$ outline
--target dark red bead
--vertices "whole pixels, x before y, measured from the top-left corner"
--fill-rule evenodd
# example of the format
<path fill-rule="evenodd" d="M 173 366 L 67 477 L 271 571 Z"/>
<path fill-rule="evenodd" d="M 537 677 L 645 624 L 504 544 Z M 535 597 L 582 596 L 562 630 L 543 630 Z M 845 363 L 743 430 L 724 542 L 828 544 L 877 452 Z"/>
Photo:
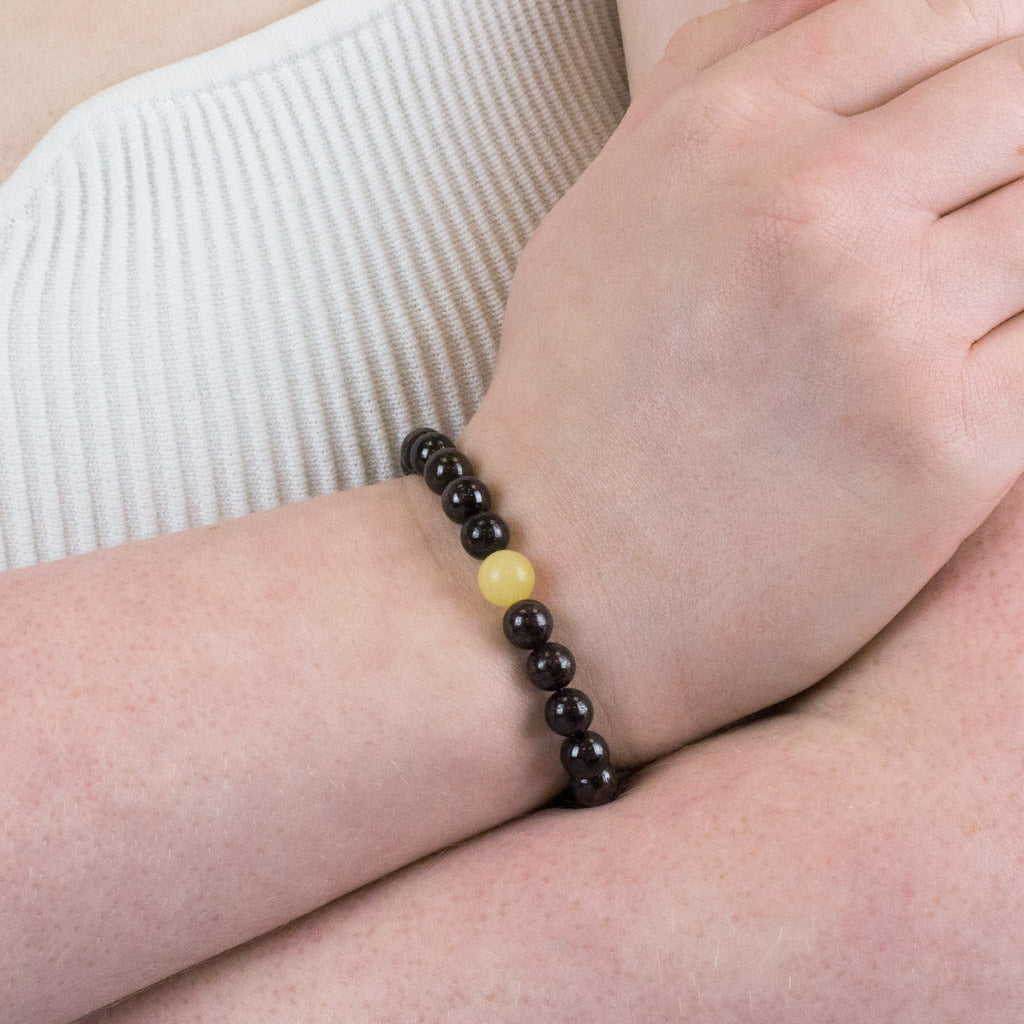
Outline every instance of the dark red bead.
<path fill-rule="evenodd" d="M 615 769 L 607 768 L 595 776 L 582 779 L 570 778 L 569 788 L 573 798 L 579 807 L 593 807 L 608 803 L 615 799 L 619 789 L 619 780 Z"/>
<path fill-rule="evenodd" d="M 439 495 L 444 491 L 448 484 L 459 477 L 472 475 L 474 469 L 467 456 L 454 447 L 445 447 L 439 449 L 429 456 L 424 466 L 423 473 L 424 479 L 431 491 Z"/>
<path fill-rule="evenodd" d="M 461 531 L 461 542 L 465 551 L 473 557 L 482 560 L 495 551 L 506 549 L 509 543 L 509 527 L 501 517 L 492 512 L 484 512 L 471 516 L 463 525 Z"/>
<path fill-rule="evenodd" d="M 593 706 L 588 696 L 580 690 L 571 688 L 562 688 L 551 694 L 546 703 L 545 710 L 545 719 L 550 729 L 559 735 L 567 736 L 587 730 L 593 719 Z"/>
<path fill-rule="evenodd" d="M 410 443 L 408 463 L 412 472 L 422 474 L 428 459 L 436 452 L 444 448 L 450 448 L 454 445 L 451 440 L 443 434 L 435 430 L 427 430 L 414 441 Z"/>
<path fill-rule="evenodd" d="M 402 441 L 400 452 L 400 461 L 402 472 L 408 474 L 415 472 L 411 463 L 412 448 L 416 441 L 423 435 L 427 433 L 438 433 L 433 428 L 425 427 L 418 427 L 409 432 Z"/>
<path fill-rule="evenodd" d="M 610 752 L 604 738 L 595 732 L 587 731 L 567 737 L 561 747 L 561 759 L 563 766 L 572 779 L 585 779 L 597 776 L 610 766 Z"/>
<path fill-rule="evenodd" d="M 442 492 L 442 508 L 448 518 L 461 525 L 474 515 L 490 510 L 491 500 L 488 488 L 478 478 L 471 476 L 463 476 L 451 481 Z"/>
<path fill-rule="evenodd" d="M 553 618 L 548 608 L 540 602 L 532 599 L 524 599 L 514 603 L 506 609 L 503 619 L 503 631 L 508 642 L 518 648 L 531 650 L 546 642 L 553 629 Z"/>
<path fill-rule="evenodd" d="M 572 652 L 561 643 L 547 642 L 533 650 L 527 661 L 527 674 L 532 684 L 542 690 L 557 690 L 568 685 L 574 677 L 576 665 Z"/>

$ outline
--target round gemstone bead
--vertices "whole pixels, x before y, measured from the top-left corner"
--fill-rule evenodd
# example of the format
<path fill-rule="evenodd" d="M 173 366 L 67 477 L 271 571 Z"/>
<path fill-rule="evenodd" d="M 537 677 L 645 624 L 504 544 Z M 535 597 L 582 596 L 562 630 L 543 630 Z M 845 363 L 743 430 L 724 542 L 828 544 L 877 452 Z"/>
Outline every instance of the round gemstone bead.
<path fill-rule="evenodd" d="M 563 742 L 560 753 L 563 766 L 572 779 L 588 779 L 600 775 L 610 764 L 610 753 L 606 741 L 597 732 L 587 731 L 567 737 Z"/>
<path fill-rule="evenodd" d="M 619 787 L 618 777 L 614 769 L 608 768 L 594 776 L 581 779 L 570 778 L 569 788 L 576 803 L 582 807 L 593 807 L 608 803 L 616 797 Z"/>
<path fill-rule="evenodd" d="M 535 576 L 532 565 L 526 557 L 518 552 L 506 549 L 493 552 L 484 559 L 478 571 L 478 583 L 483 596 L 490 602 L 501 607 L 506 607 L 529 596 L 534 586 Z"/>
<path fill-rule="evenodd" d="M 463 524 L 461 532 L 461 542 L 464 550 L 474 558 L 485 559 L 494 552 L 507 548 L 509 541 L 509 529 L 507 523 L 499 516 L 492 512 L 483 512 L 472 516 Z"/>
<path fill-rule="evenodd" d="M 443 434 L 435 430 L 430 429 L 421 434 L 415 441 L 410 443 L 408 463 L 412 472 L 422 474 L 426 463 L 430 456 L 441 449 L 453 447 L 453 442 Z"/>
<path fill-rule="evenodd" d="M 473 472 L 473 468 L 467 456 L 452 446 L 435 451 L 427 460 L 424 466 L 423 473 L 424 478 L 430 490 L 439 495 L 443 492 L 449 483 L 462 476 L 470 476 Z"/>
<path fill-rule="evenodd" d="M 578 689 L 565 688 L 552 693 L 545 706 L 545 719 L 550 729 L 559 735 L 568 736 L 588 729 L 593 719 L 593 706 L 588 696 Z"/>
<path fill-rule="evenodd" d="M 547 641 L 553 629 L 553 618 L 548 608 L 538 600 L 518 600 L 507 608 L 503 620 L 503 628 L 504 634 L 509 643 L 518 648 L 532 650 Z"/>
<path fill-rule="evenodd" d="M 433 432 L 432 428 L 424 427 L 418 427 L 409 432 L 402 441 L 400 453 L 400 461 L 402 473 L 409 474 L 414 472 L 411 462 L 412 447 L 419 438 L 426 433 Z"/>
<path fill-rule="evenodd" d="M 447 517 L 460 525 L 465 523 L 471 516 L 490 510 L 491 502 L 489 490 L 483 482 L 472 476 L 463 476 L 451 481 L 442 492 L 442 508 Z"/>
<path fill-rule="evenodd" d="M 574 677 L 576 665 L 574 657 L 568 648 L 559 643 L 547 642 L 533 650 L 527 661 L 527 674 L 532 684 L 542 690 L 557 690 L 568 685 Z"/>

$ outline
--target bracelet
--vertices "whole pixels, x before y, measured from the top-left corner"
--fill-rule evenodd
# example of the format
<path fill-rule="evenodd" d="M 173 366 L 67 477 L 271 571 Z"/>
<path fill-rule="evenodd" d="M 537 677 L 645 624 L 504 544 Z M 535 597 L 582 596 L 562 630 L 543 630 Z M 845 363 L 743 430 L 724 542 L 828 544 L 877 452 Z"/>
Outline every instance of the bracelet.
<path fill-rule="evenodd" d="M 568 789 L 577 806 L 592 807 L 614 800 L 620 786 L 620 774 L 611 764 L 609 745 L 601 735 L 588 729 L 593 719 L 593 703 L 583 691 L 569 687 L 576 670 L 575 658 L 568 647 L 550 640 L 554 622 L 548 607 L 530 597 L 535 581 L 533 566 L 523 554 L 509 549 L 508 523 L 492 511 L 489 490 L 474 474 L 470 461 L 449 438 L 435 429 L 422 427 L 409 432 L 401 444 L 401 466 L 404 473 L 420 473 L 433 493 L 440 495 L 445 516 L 461 526 L 461 544 L 468 554 L 481 561 L 477 581 L 486 600 L 504 609 L 503 633 L 512 646 L 530 651 L 526 665 L 529 681 L 540 690 L 552 691 L 545 708 L 545 719 L 551 730 L 562 737 L 561 762 L 569 776 Z"/>

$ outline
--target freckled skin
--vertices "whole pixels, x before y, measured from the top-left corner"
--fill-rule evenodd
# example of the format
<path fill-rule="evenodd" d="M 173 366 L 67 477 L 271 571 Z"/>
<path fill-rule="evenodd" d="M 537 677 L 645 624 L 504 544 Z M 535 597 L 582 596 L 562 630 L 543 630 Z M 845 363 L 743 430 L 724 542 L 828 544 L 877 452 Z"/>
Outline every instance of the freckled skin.
<path fill-rule="evenodd" d="M 791 703 L 786 713 L 673 755 L 639 777 L 630 796 L 598 813 L 539 813 L 359 892 L 317 915 L 102 1016 L 108 1022 L 323 1021 L 329 1012 L 346 1021 L 451 1020 L 454 1006 L 465 1019 L 563 1021 L 578 1010 L 582 991 L 597 1020 L 620 1021 L 922 1022 L 1003 1024 L 1022 1001 L 1019 875 L 1020 650 L 1006 645 L 1021 620 L 1021 589 L 1012 569 L 1022 555 L 1012 503 L 878 642 L 810 697 Z M 46 100 L 47 115 L 20 133 L 29 139 L 60 105 Z M 217 601 L 205 606 L 198 586 L 198 620 L 216 616 Z M 126 726 L 147 705 L 125 702 Z M 69 96 L 92 89 L 72 74 Z M 21 668 L 38 667 L 39 650 L 30 650 Z M 240 865 L 254 864 L 248 848 L 234 851 Z M 125 912 L 123 891 L 108 903 Z M 37 799 L 52 796 L 44 778 Z M 187 931 L 170 907 L 168 921 Z"/>
<path fill-rule="evenodd" d="M 232 1023 L 281 1021 L 280 1005 L 266 990 L 269 975 L 292 979 L 305 998 L 288 1020 L 321 1020 L 325 1005 L 347 1022 L 450 1020 L 456 994 L 468 1020 L 562 1022 L 577 1013 L 582 998 L 594 1021 L 780 1024 L 963 1024 L 1007 1024 L 1024 1004 L 1024 908 L 1020 883 L 1024 710 L 1019 680 L 1024 674 L 1024 489 L 1020 485 L 895 624 L 826 683 L 787 704 L 784 713 L 674 754 L 636 777 L 628 796 L 596 813 L 542 812 L 423 862 L 238 953 L 230 954 L 96 1020 L 105 1024 Z M 654 62 L 673 18 L 698 12 L 672 0 L 620 0 L 623 28 L 634 81 Z"/>
<path fill-rule="evenodd" d="M 824 1024 L 1007 1023 L 1024 1001 L 1024 888 L 1019 884 L 1024 806 L 1024 654 L 1005 622 L 1024 615 L 1024 489 L 1022 485 L 894 625 L 828 682 L 791 703 L 782 714 L 695 745 L 639 773 L 626 797 L 596 812 L 543 811 L 416 865 L 286 929 L 95 1018 L 88 1024 L 268 1024 L 286 1019 L 312 1023 L 324 1005 L 348 1024 L 450 1020 L 449 1007 L 489 1024 L 562 1024 L 586 1001 L 589 1020 L 605 1024 Z M 270 975 L 300 994 L 295 1004 L 267 992 Z"/>

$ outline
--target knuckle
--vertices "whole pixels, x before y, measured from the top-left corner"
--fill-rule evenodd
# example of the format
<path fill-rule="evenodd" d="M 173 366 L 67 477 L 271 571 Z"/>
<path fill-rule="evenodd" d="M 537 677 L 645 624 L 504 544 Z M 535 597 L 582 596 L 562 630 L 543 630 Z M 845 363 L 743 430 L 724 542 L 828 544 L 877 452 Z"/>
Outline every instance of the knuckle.
<path fill-rule="evenodd" d="M 671 153 L 680 165 L 691 169 L 715 167 L 725 171 L 737 169 L 736 159 L 748 145 L 752 137 L 754 126 L 760 122 L 751 100 L 743 91 L 741 85 L 710 80 L 702 76 L 661 104 L 658 119 L 650 118 L 648 123 L 659 136 L 659 145 L 665 153 Z"/>
<path fill-rule="evenodd" d="M 877 148 L 855 131 L 841 130 L 824 139 L 793 150 L 778 175 L 768 201 L 767 213 L 790 238 L 803 238 L 805 244 L 817 248 L 825 246 L 832 256 L 854 257 L 858 264 L 869 268 L 883 265 L 888 247 L 882 244 L 882 236 L 892 228 L 877 217 L 878 183 L 884 176 Z"/>
<path fill-rule="evenodd" d="M 685 23 L 673 33 L 665 47 L 662 60 L 686 72 L 693 72 L 701 67 L 701 59 L 705 46 L 706 31 L 703 17 L 697 17 Z"/>
<path fill-rule="evenodd" d="M 977 405 L 972 401 L 971 386 L 963 373 L 958 373 L 947 364 L 922 353 L 919 357 L 911 360 L 903 367 L 902 387 L 896 399 L 903 408 L 902 447 L 907 457 L 901 464 L 901 470 L 908 479 L 919 477 L 943 490 L 953 487 L 966 498 L 965 490 L 977 454 L 982 448 L 980 439 L 984 429 L 977 415 Z"/>
<path fill-rule="evenodd" d="M 839 207 L 849 210 L 874 206 L 869 200 L 876 195 L 876 185 L 880 178 L 878 147 L 857 132 L 845 131 L 836 133 L 811 150 L 795 154 L 791 174 L 796 186 L 819 198 L 829 210 Z"/>
<path fill-rule="evenodd" d="M 765 93 L 757 81 L 748 74 L 728 68 L 715 68 L 700 76 L 694 81 L 691 91 L 691 103 L 693 109 L 720 132 L 726 141 L 733 140 L 738 133 L 745 136 L 755 130 L 760 134 L 763 130 L 766 122 L 775 119 L 767 117 Z"/>
<path fill-rule="evenodd" d="M 641 118 L 650 111 L 657 108 L 665 98 L 684 84 L 693 82 L 706 68 L 708 61 L 708 45 L 705 14 L 686 22 L 671 35 L 661 55 L 637 90 L 630 105 L 631 111 Z"/>

